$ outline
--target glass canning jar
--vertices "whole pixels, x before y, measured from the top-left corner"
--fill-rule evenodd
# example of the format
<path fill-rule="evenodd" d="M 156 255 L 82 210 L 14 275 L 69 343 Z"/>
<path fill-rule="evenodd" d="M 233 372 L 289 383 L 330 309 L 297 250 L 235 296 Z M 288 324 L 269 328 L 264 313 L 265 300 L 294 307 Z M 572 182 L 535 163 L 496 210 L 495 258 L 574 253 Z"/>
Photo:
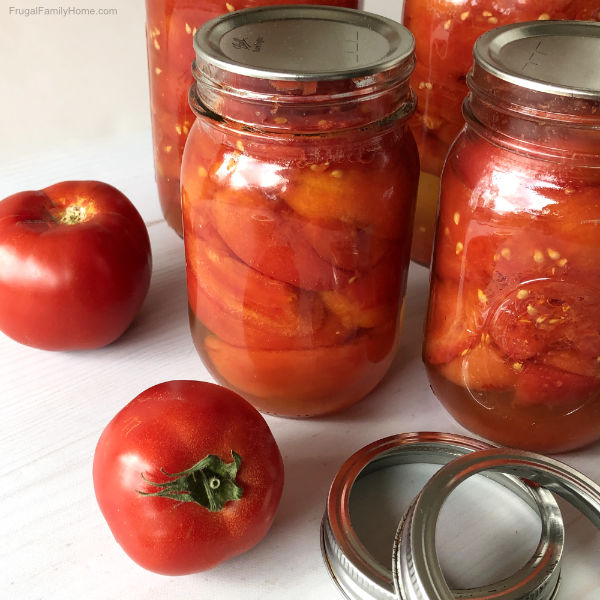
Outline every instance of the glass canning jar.
<path fill-rule="evenodd" d="M 408 29 L 390 20 L 349 9 L 306 6 L 254 9 L 212 21 L 196 33 L 195 85 L 189 95 L 197 118 L 188 135 L 182 163 L 182 201 L 191 329 L 196 348 L 216 380 L 240 393 L 261 410 L 285 416 L 309 416 L 335 411 L 367 395 L 390 367 L 398 339 L 407 274 L 418 173 L 418 152 L 407 122 L 416 104 L 408 80 L 414 66 L 414 41 Z"/>
<path fill-rule="evenodd" d="M 432 270 L 424 359 L 433 390 L 450 413 L 467 428 L 501 444 L 540 451 L 566 451 L 600 439 L 600 69 L 600 23 L 554 21 L 510 25 L 486 33 L 476 42 L 474 67 L 467 80 L 471 91 L 463 106 L 467 124 L 450 149 L 442 175 L 440 206 Z"/>
<path fill-rule="evenodd" d="M 418 106 L 411 125 L 421 155 L 421 171 L 413 236 L 412 259 L 421 264 L 429 266 L 433 242 L 442 166 L 450 145 L 464 125 L 461 109 L 462 102 L 468 91 L 465 81 L 466 75 L 471 66 L 473 45 L 478 37 L 490 29 L 507 24 L 535 20 L 600 20 L 600 4 L 598 0 L 405 0 L 403 22 L 415 34 L 417 64 L 411 81 L 418 97 Z"/>
<path fill-rule="evenodd" d="M 194 57 L 193 36 L 201 25 L 214 17 L 241 9 L 276 4 L 305 4 L 304 0 L 146 0 L 146 32 L 150 95 L 151 120 L 153 136 L 155 174 L 161 208 L 166 221 L 178 234 L 182 236 L 180 189 L 181 159 L 186 137 L 195 118 L 188 104 L 188 90 L 193 80 L 190 67 Z M 331 5 L 359 9 L 360 0 L 311 0 L 311 4 Z"/>

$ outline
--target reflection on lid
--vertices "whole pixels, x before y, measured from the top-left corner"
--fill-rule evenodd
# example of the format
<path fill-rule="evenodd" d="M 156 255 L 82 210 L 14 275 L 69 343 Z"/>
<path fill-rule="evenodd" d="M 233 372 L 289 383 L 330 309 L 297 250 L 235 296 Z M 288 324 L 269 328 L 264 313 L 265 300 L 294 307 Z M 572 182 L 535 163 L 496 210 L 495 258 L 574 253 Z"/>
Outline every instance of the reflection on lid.
<path fill-rule="evenodd" d="M 198 30 L 194 38 L 194 44 L 198 64 L 203 62 L 234 73 L 261 78 L 289 80 L 320 80 L 359 77 L 382 72 L 399 66 L 406 61 L 410 67 L 415 39 L 405 27 L 387 18 L 356 10 L 318 6 L 272 6 L 238 11 L 210 21 Z"/>
<path fill-rule="evenodd" d="M 485 70 L 499 78 L 520 86 L 558 95 L 581 97 L 600 97 L 600 23 L 573 21 L 537 21 L 526 23 L 520 23 L 494 29 L 481 36 L 476 42 L 474 50 L 475 61 Z"/>

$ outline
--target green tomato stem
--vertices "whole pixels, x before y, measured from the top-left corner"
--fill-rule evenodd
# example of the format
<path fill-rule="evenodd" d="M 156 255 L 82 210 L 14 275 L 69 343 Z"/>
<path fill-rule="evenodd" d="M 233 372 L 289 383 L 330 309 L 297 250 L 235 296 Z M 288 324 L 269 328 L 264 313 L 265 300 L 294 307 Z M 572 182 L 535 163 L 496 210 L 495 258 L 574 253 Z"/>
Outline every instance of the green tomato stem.
<path fill-rule="evenodd" d="M 208 455 L 190 468 L 178 473 L 168 473 L 161 468 L 161 473 L 171 480 L 164 482 L 156 482 L 149 480 L 142 472 L 141 477 L 148 484 L 161 489 L 155 492 L 145 492 L 137 490 L 138 494 L 145 497 L 161 497 L 170 499 L 179 503 L 194 502 L 213 512 L 221 511 L 227 502 L 238 500 L 243 496 L 243 490 L 236 482 L 236 476 L 242 461 L 241 456 L 232 450 L 233 462 L 226 463 L 216 455 Z"/>

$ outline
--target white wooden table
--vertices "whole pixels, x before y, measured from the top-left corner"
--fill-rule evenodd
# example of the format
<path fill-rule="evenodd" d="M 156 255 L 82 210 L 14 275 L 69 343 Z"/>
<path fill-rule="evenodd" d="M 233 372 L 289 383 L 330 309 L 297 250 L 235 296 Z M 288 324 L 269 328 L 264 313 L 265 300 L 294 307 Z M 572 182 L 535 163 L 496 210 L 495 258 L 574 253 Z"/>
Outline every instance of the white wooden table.
<path fill-rule="evenodd" d="M 22 346 L 0 334 L 0 599 L 25 600 L 191 599 L 302 600 L 308 596 L 322 600 L 341 598 L 323 566 L 319 544 L 319 527 L 330 482 L 344 460 L 357 449 L 379 438 L 401 432 L 431 430 L 466 433 L 444 410 L 430 391 L 420 357 L 421 332 L 427 294 L 428 272 L 419 266 L 411 266 L 403 342 L 391 371 L 371 396 L 340 414 L 312 420 L 294 420 L 266 417 L 285 457 L 286 486 L 272 530 L 254 550 L 203 574 L 174 578 L 148 573 L 133 563 L 114 541 L 95 502 L 91 471 L 93 452 L 102 429 L 122 406 L 152 384 L 173 379 L 211 380 L 192 346 L 187 320 L 183 243 L 162 221 L 154 186 L 149 132 L 48 156 L 6 162 L 0 166 L 0 198 L 20 190 L 43 187 L 62 179 L 99 178 L 117 186 L 132 199 L 148 223 L 155 263 L 150 292 L 137 320 L 119 341 L 103 349 L 87 352 L 51 353 Z M 507 522 L 505 510 L 496 510 L 488 498 L 465 493 L 457 511 L 469 516 L 475 504 L 486 505 L 492 516 L 460 530 L 461 536 L 444 541 L 451 576 L 489 581 L 511 565 L 515 553 L 495 542 L 503 531 L 514 535 L 515 552 L 529 539 L 528 524 L 512 518 Z M 600 596 L 600 534 L 576 511 L 565 505 L 566 545 L 560 600 L 598 600 Z M 600 444 L 559 458 L 600 482 Z"/>

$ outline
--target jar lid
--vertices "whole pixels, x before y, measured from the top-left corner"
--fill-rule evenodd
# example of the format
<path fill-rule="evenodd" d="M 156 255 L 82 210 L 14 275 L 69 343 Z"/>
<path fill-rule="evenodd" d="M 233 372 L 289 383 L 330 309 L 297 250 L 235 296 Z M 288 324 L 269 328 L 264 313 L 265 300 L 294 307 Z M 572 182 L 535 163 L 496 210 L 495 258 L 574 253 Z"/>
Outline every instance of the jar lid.
<path fill-rule="evenodd" d="M 356 482 L 373 471 L 408 463 L 447 464 L 474 451 L 493 448 L 488 444 L 465 436 L 430 432 L 395 435 L 379 440 L 361 449 L 348 459 L 340 469 L 331 486 L 321 528 L 321 546 L 325 563 L 334 581 L 345 597 L 351 600 L 397 600 L 398 596 L 391 568 L 377 561 L 359 539 L 351 519 L 349 501 Z M 542 523 L 540 541 L 531 559 L 513 575 L 493 584 L 466 590 L 455 591 L 451 598 L 511 600 L 531 598 L 546 600 L 552 598 L 558 587 L 564 536 L 563 526 L 559 508 L 551 493 L 541 488 L 530 487 L 511 475 L 489 472 L 486 476 L 505 487 L 538 512 Z M 402 600 L 423 599 L 431 596 L 412 596 L 399 594 Z"/>
<path fill-rule="evenodd" d="M 431 599 L 442 600 L 454 600 L 455 596 L 444 579 L 436 554 L 435 537 L 436 524 L 440 509 L 450 493 L 462 482 L 472 475 L 486 471 L 508 473 L 544 487 L 560 495 L 581 511 L 600 530 L 600 486 L 571 467 L 554 459 L 530 452 L 503 448 L 493 448 L 479 451 L 460 457 L 443 467 L 431 478 L 406 514 L 397 534 L 394 546 L 394 579 L 400 597 L 405 600 Z M 531 593 L 523 598 L 534 600 L 555 598 L 555 595 Z"/>
<path fill-rule="evenodd" d="M 353 78 L 370 75 L 406 65 L 410 72 L 413 67 L 414 38 L 407 28 L 392 20 L 366 12 L 338 7 L 297 5 L 293 6 L 267 6 L 236 11 L 211 20 L 198 29 L 194 37 L 194 45 L 197 63 L 206 63 L 225 71 L 251 77 L 275 80 L 318 81 Z"/>
<path fill-rule="evenodd" d="M 490 30 L 478 38 L 474 47 L 474 61 L 486 71 L 500 79 L 525 88 L 558 95 L 582 98 L 600 98 L 600 23 L 579 21 L 534 21 L 507 25 Z"/>

